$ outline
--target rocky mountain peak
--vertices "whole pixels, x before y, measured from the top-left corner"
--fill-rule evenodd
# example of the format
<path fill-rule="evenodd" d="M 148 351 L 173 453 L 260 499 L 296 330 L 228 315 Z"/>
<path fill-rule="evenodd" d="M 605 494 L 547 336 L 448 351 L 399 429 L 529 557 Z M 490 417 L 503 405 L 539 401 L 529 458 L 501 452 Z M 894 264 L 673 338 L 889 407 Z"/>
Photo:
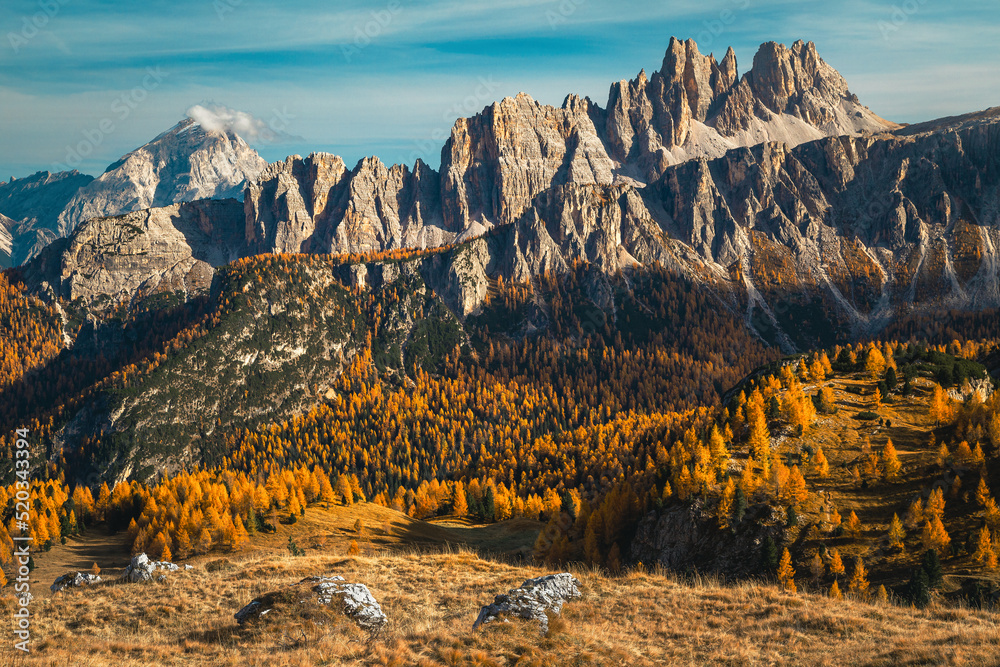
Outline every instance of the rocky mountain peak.
<path fill-rule="evenodd" d="M 800 39 L 789 49 L 782 44 L 768 42 L 762 45 L 755 56 L 749 80 L 756 97 L 775 113 L 785 112 L 789 106 L 789 101 L 809 93 L 817 93 L 831 101 L 837 101 L 847 93 L 847 84 L 841 75 L 820 58 L 813 42 L 805 43 Z"/>
<path fill-rule="evenodd" d="M 720 73 L 719 78 L 720 82 L 724 85 L 726 90 L 730 88 L 736 83 L 738 76 L 738 65 L 736 56 L 732 47 L 730 46 L 719 66 Z"/>
<path fill-rule="evenodd" d="M 64 235 L 89 218 L 112 215 L 153 207 L 162 207 L 175 203 L 213 198 L 241 198 L 246 183 L 256 178 L 268 164 L 244 140 L 231 130 L 207 130 L 192 119 L 187 118 L 141 147 L 125 155 L 90 184 L 80 189 L 59 216 L 59 234 Z"/>

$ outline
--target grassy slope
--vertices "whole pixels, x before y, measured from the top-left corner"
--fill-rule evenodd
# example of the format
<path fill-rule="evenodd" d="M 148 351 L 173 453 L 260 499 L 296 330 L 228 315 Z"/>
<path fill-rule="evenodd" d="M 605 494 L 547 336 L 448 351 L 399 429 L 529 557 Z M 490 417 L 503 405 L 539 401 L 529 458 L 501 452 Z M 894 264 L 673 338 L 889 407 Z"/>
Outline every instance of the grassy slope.
<path fill-rule="evenodd" d="M 854 556 L 862 556 L 868 568 L 873 589 L 883 583 L 889 588 L 904 584 L 920 561 L 923 550 L 918 529 L 908 529 L 903 553 L 893 553 L 888 549 L 886 537 L 894 512 L 904 521 L 908 506 L 917 496 L 926 499 L 934 483 L 944 479 L 944 470 L 936 464 L 938 445 L 931 445 L 932 433 L 938 442 L 951 440 L 947 429 L 936 429 L 928 413 L 928 403 L 932 385 L 928 380 L 917 378 L 912 396 L 892 395 L 892 401 L 876 409 L 873 403 L 871 382 L 859 374 L 837 374 L 834 378 L 805 386 L 806 394 L 814 394 L 822 386 L 831 386 L 836 397 L 837 414 L 819 416 L 800 439 L 785 437 L 778 451 L 791 452 L 802 446 L 821 446 L 830 463 L 830 476 L 822 481 L 807 464 L 805 471 L 811 496 L 799 518 L 799 530 L 792 535 L 800 561 L 796 563 L 800 583 L 810 584 L 806 554 L 822 545 L 839 550 L 847 566 Z M 963 479 L 962 493 L 956 498 L 950 497 L 946 486 L 945 524 L 953 542 L 964 545 L 969 535 L 982 524 L 982 511 L 973 498 L 980 474 L 974 466 L 957 464 L 954 468 Z M 863 436 L 868 436 L 877 454 L 891 437 L 903 468 L 898 479 L 874 483 L 866 488 L 857 484 L 849 471 L 861 455 Z M 820 520 L 821 500 L 817 490 L 831 499 L 845 521 L 852 510 L 856 512 L 862 524 L 861 534 L 856 539 L 846 535 L 836 538 L 808 539 L 802 534 L 810 524 Z M 985 572 L 974 563 L 970 555 L 943 558 L 946 591 L 958 589 L 961 579 L 969 576 L 999 581 L 996 573 Z M 857 414 L 874 410 L 892 426 L 879 426 L 879 420 L 858 420 Z M 822 581 L 825 589 L 833 581 L 826 578 Z M 996 459 L 987 462 L 990 469 L 995 468 Z"/>
<path fill-rule="evenodd" d="M 749 582 L 729 587 L 710 580 L 682 580 L 660 573 L 635 572 L 614 578 L 587 569 L 573 569 L 582 582 L 583 599 L 569 604 L 546 638 L 530 623 L 499 624 L 474 632 L 470 629 L 480 606 L 526 578 L 545 574 L 543 570 L 441 544 L 455 537 L 455 526 L 416 522 L 390 510 L 365 505 L 330 510 L 314 507 L 294 526 L 280 526 L 278 535 L 258 537 L 246 552 L 224 556 L 229 562 L 218 569 L 218 554 L 195 559 L 196 570 L 173 574 L 165 584 L 104 586 L 40 599 L 35 605 L 35 651 L 25 664 L 129 667 L 133 665 L 446 665 L 857 664 L 989 664 L 999 648 L 995 613 L 935 607 L 922 611 L 850 601 L 839 602 L 813 595 L 788 595 L 769 585 Z M 318 573 L 336 573 L 369 586 L 391 620 L 383 635 L 371 641 L 346 620 L 321 627 L 307 621 L 261 629 L 240 629 L 231 615 L 252 598 Z M 535 532 L 522 525 L 467 529 L 459 535 L 475 537 L 474 546 L 493 543 L 505 530 L 529 539 Z M 359 517 L 366 525 L 360 557 L 346 556 Z M 284 548 L 289 534 L 308 548 L 306 556 L 292 559 Z M 61 547 L 40 557 L 39 574 L 60 554 Z"/>
<path fill-rule="evenodd" d="M 251 546 L 238 554 L 211 554 L 190 560 L 196 569 L 171 575 L 166 584 L 112 585 L 42 596 L 34 603 L 34 652 L 27 663 L 13 663 L 7 648 L 0 664 L 105 666 L 160 665 L 540 665 L 865 664 L 990 664 L 1000 646 L 995 613 L 933 606 L 926 610 L 834 600 L 811 594 L 788 595 L 767 584 L 751 582 L 728 586 L 712 580 L 684 580 L 662 573 L 635 571 L 617 578 L 587 569 L 571 568 L 582 583 L 583 599 L 566 605 L 562 622 L 554 622 L 549 637 L 542 637 L 531 623 L 500 624 L 473 633 L 471 627 L 480 607 L 497 594 L 546 571 L 503 555 L 491 558 L 485 554 L 501 544 L 519 552 L 532 542 L 539 525 L 525 520 L 490 526 L 475 526 L 447 519 L 428 524 L 375 505 L 311 507 L 294 526 L 279 525 L 275 535 L 256 535 Z M 369 586 L 391 620 L 385 633 L 372 641 L 346 620 L 322 627 L 308 621 L 259 629 L 239 629 L 232 615 L 252 598 L 319 573 L 336 573 Z M 38 557 L 36 593 L 67 569 L 103 563 L 108 576 L 124 562 L 116 545 L 98 530 Z M 289 536 L 308 551 L 304 557 L 291 558 L 286 548 Z M 362 555 L 347 556 L 351 540 L 358 540 Z M 358 518 L 365 524 L 360 537 L 353 528 Z"/>

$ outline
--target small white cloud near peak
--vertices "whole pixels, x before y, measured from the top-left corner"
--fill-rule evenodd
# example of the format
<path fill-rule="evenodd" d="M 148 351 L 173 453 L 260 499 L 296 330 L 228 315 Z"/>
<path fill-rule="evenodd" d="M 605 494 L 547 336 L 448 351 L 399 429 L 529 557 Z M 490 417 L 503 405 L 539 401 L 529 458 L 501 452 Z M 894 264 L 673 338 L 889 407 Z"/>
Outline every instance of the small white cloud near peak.
<path fill-rule="evenodd" d="M 215 132 L 231 131 L 248 141 L 273 140 L 276 133 L 268 124 L 249 113 L 233 109 L 220 105 L 212 105 L 208 106 L 194 105 L 187 110 L 186 114 L 206 131 Z"/>

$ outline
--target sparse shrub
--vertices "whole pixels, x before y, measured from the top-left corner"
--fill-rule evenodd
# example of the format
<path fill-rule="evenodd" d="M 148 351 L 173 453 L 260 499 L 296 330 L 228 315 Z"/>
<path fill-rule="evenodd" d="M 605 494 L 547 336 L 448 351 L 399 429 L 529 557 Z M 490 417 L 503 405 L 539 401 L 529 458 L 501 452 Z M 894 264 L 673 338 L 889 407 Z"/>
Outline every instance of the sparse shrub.
<path fill-rule="evenodd" d="M 287 548 L 292 557 L 296 557 L 305 556 L 305 550 L 299 547 L 294 540 L 292 536 L 289 536 L 287 546 Z"/>

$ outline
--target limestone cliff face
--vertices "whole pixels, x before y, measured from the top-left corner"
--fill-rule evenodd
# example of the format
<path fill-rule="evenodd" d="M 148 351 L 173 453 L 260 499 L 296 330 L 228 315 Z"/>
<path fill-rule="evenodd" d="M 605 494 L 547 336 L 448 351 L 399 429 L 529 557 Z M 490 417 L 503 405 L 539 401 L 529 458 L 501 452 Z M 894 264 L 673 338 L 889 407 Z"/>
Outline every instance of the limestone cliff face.
<path fill-rule="evenodd" d="M 442 226 L 440 200 L 438 173 L 418 161 L 413 170 L 401 165 L 386 167 L 378 158 L 367 158 L 349 171 L 339 157 L 327 154 L 314 154 L 304 159 L 296 155 L 269 166 L 256 181 L 248 186 L 245 199 L 247 241 L 257 252 L 301 252 L 348 253 L 407 247 L 435 247 L 454 241 L 459 234 Z"/>
<path fill-rule="evenodd" d="M 13 237 L 10 231 L 16 223 L 9 218 L 0 214 L 0 268 L 9 268 L 11 265 L 11 257 L 13 249 Z"/>
<path fill-rule="evenodd" d="M 570 96 L 560 109 L 541 105 L 523 93 L 493 104 L 475 118 L 458 120 L 442 153 L 442 198 L 446 226 L 450 229 L 465 229 L 473 220 L 487 225 L 506 224 L 518 219 L 536 195 L 554 186 L 566 184 L 611 184 L 614 179 L 613 166 L 591 116 L 591 102 Z"/>
<path fill-rule="evenodd" d="M 714 160 L 700 159 L 667 168 L 660 178 L 647 184 L 621 179 L 612 184 L 595 183 L 589 178 L 552 185 L 535 194 L 513 222 L 494 228 L 487 237 L 462 246 L 468 250 L 429 260 L 428 281 L 461 316 L 477 312 L 490 280 L 527 281 L 546 271 L 560 272 L 582 259 L 610 273 L 656 262 L 701 282 L 731 307 L 745 310 L 748 324 L 770 340 L 790 349 L 816 340 L 797 338 L 799 324 L 789 319 L 791 310 L 813 304 L 847 336 L 876 332 L 899 312 L 1000 306 L 1000 219 L 1000 111 L 900 134 L 832 137 L 792 147 L 777 142 L 735 149 Z M 338 253 L 417 245 L 430 246 L 463 238 L 443 223 L 435 172 L 419 164 L 416 172 L 367 159 L 350 172 L 337 157 L 316 155 L 270 166 L 260 182 L 249 187 L 243 211 L 237 202 L 216 205 L 209 217 L 214 241 L 192 245 L 191 234 L 179 231 L 197 207 L 161 209 L 89 222 L 72 239 L 57 280 L 66 296 L 121 295 L 144 285 L 199 287 L 182 281 L 199 258 L 202 273 L 234 257 L 266 251 Z M 150 243 L 129 230 L 147 225 Z M 209 257 L 208 248 L 226 248 Z"/>
<path fill-rule="evenodd" d="M 230 131 L 207 131 L 190 119 L 186 119 L 149 143 L 128 154 L 107 169 L 104 174 L 76 192 L 58 218 L 58 233 L 62 236 L 69 234 L 77 225 L 93 217 L 104 217 L 152 207 L 163 207 L 176 203 L 212 198 L 242 198 L 244 187 L 268 165 L 243 139 Z"/>
<path fill-rule="evenodd" d="M 736 56 L 730 48 L 720 64 L 710 55 L 702 55 L 693 41 L 682 42 L 672 38 L 661 70 L 648 79 L 644 72 L 631 82 L 623 81 L 611 86 L 606 130 L 613 157 L 620 163 L 634 163 L 640 176 L 655 181 L 667 166 L 698 157 L 718 157 L 733 148 L 777 140 L 792 146 L 826 136 L 886 131 L 899 127 L 872 114 L 848 89 L 845 79 L 819 57 L 812 43 L 797 42 L 790 48 L 772 42 L 762 45 L 754 58 L 753 69 L 738 80 Z"/>
<path fill-rule="evenodd" d="M 911 134 L 828 138 L 791 148 L 779 142 L 732 150 L 716 160 L 693 160 L 667 169 L 660 179 L 647 185 L 559 185 L 540 193 L 517 221 L 476 244 L 463 268 L 447 267 L 460 275 L 439 285 L 452 291 L 451 301 L 463 314 L 476 311 L 485 281 L 499 277 L 523 281 L 545 271 L 562 271 L 575 260 L 587 260 L 609 273 L 656 261 L 699 281 L 733 307 L 745 309 L 748 323 L 771 341 L 789 348 L 813 342 L 792 319 L 795 311 L 812 304 L 820 309 L 810 317 L 834 324 L 844 336 L 875 333 L 900 312 L 934 312 L 942 308 L 975 309 L 1000 306 L 1000 113 Z"/>
<path fill-rule="evenodd" d="M 248 231 L 259 251 L 350 252 L 401 247 L 430 247 L 477 235 L 494 226 L 514 223 L 534 207 L 536 197 L 564 186 L 640 185 L 657 181 L 668 167 L 695 158 L 717 158 L 733 148 L 778 140 L 790 146 L 832 135 L 853 135 L 896 128 L 862 106 L 836 71 L 818 57 L 814 45 L 797 42 L 790 49 L 771 43 L 763 45 L 755 58 L 754 69 L 739 80 L 735 54 L 730 48 L 720 63 L 711 55 L 701 55 L 695 42 L 671 39 L 660 72 L 612 85 L 607 109 L 571 94 L 560 108 L 539 104 L 523 93 L 492 104 L 474 117 L 458 119 L 443 149 L 440 174 L 418 161 L 413 170 L 403 166 L 386 166 L 374 158 L 363 160 L 350 173 L 335 156 L 294 157 L 271 166 L 246 192 Z"/>
<path fill-rule="evenodd" d="M 240 203 L 233 200 L 207 200 L 136 212 L 117 217 L 91 219 L 80 227 L 68 241 L 53 246 L 59 253 L 46 252 L 28 270 L 38 270 L 48 265 L 48 272 L 41 274 L 60 295 L 70 300 L 109 296 L 115 301 L 129 301 L 136 296 L 167 292 L 193 293 L 206 291 L 210 287 L 215 267 L 228 263 L 246 254 L 241 238 L 243 219 Z"/>

